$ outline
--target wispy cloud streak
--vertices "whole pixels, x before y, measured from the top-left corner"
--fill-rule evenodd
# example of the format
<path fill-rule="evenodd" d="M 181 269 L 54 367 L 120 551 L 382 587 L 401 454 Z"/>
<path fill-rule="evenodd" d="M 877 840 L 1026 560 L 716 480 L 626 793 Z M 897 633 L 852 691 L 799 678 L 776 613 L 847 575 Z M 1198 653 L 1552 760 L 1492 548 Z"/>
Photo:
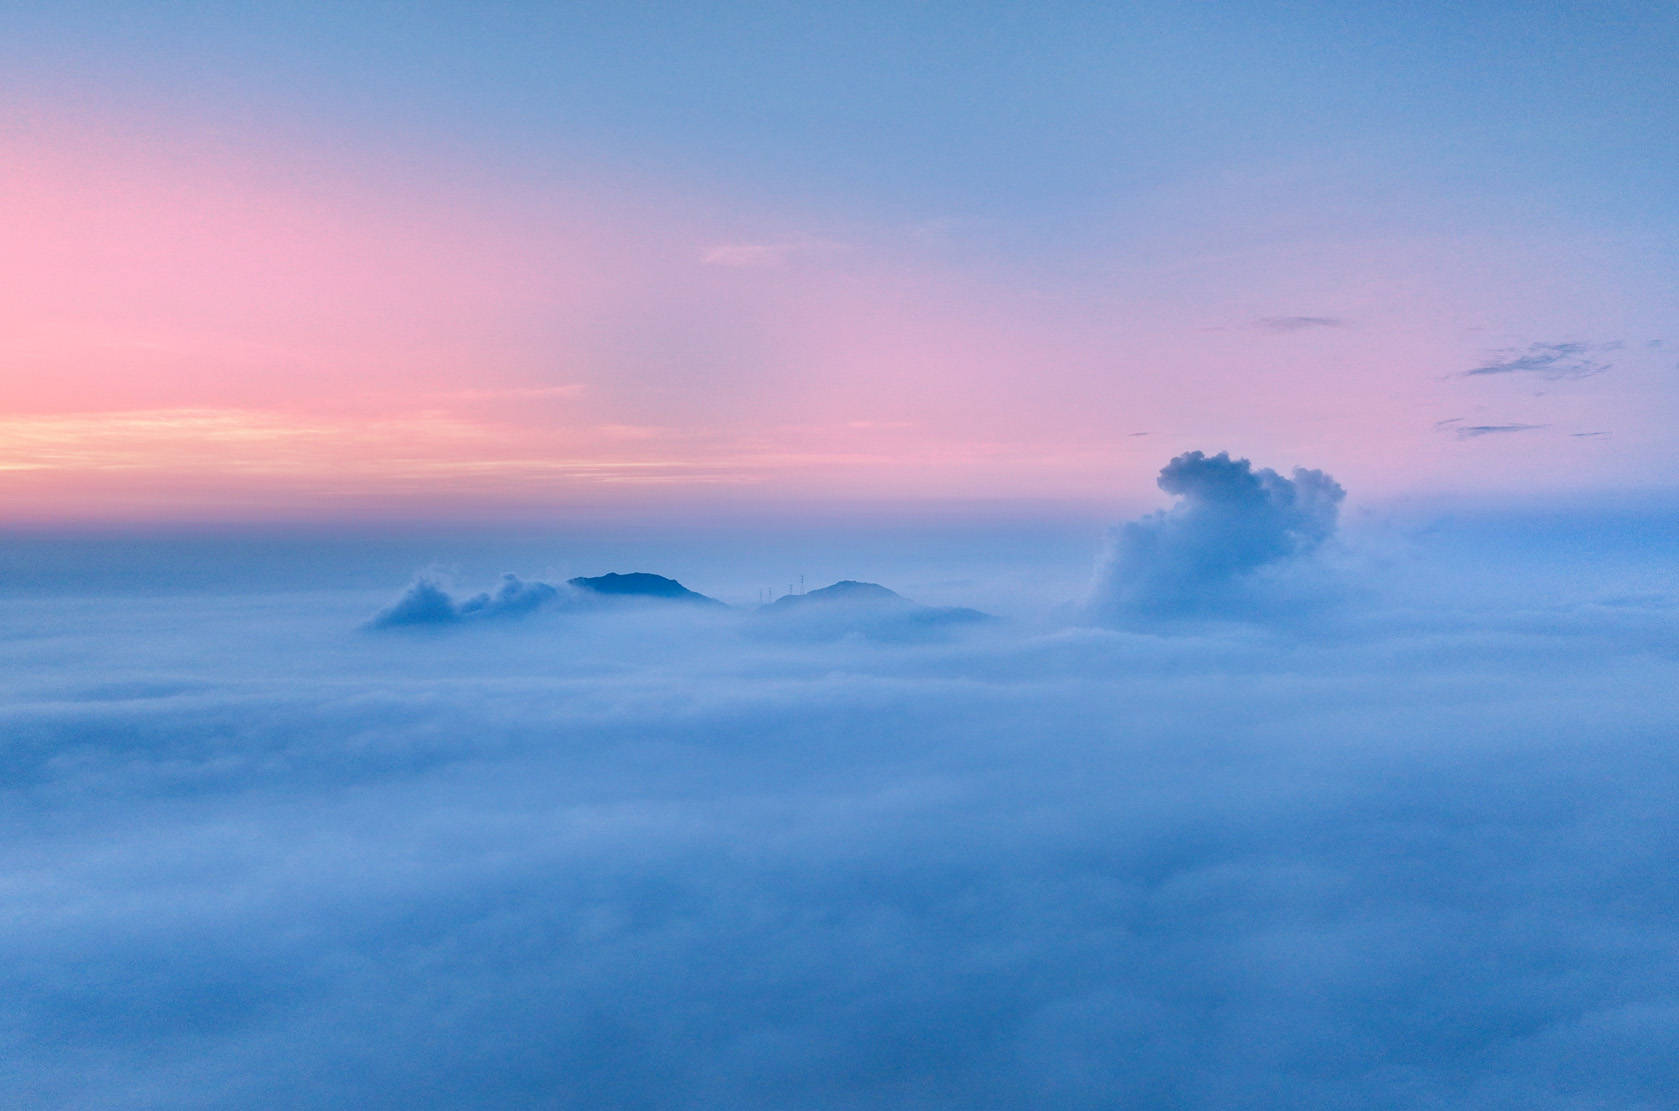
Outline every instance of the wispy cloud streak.
<path fill-rule="evenodd" d="M 1620 349 L 1623 345 L 1618 342 L 1596 344 L 1574 342 L 1530 344 L 1525 350 L 1505 349 L 1494 358 L 1462 373 L 1463 377 L 1517 374 L 1533 375 L 1554 380 L 1590 377 L 1612 369 L 1614 364 L 1594 357 L 1600 354 Z"/>
<path fill-rule="evenodd" d="M 1279 333 L 1289 333 L 1315 329 L 1328 329 L 1348 327 L 1348 322 L 1339 317 L 1294 315 L 1265 317 L 1254 321 L 1254 326 L 1262 330 Z"/>

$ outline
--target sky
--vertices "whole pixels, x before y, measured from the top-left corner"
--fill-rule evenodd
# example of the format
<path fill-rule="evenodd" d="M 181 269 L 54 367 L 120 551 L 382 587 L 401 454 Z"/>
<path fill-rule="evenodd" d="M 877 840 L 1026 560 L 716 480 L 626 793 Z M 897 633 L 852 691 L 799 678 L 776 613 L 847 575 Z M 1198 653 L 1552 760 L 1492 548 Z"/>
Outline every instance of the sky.
<path fill-rule="evenodd" d="M 1667 4 L 869 5 L 65 5 L 0 7 L 0 519 L 3 523 L 527 519 L 567 509 L 1014 502 L 1141 505 L 1161 463 L 1194 448 L 1328 469 L 1364 500 L 1427 496 L 1502 499 L 1672 490 L 1679 349 L 1671 276 L 1679 256 L 1679 122 L 1670 67 L 1679 17 Z"/>

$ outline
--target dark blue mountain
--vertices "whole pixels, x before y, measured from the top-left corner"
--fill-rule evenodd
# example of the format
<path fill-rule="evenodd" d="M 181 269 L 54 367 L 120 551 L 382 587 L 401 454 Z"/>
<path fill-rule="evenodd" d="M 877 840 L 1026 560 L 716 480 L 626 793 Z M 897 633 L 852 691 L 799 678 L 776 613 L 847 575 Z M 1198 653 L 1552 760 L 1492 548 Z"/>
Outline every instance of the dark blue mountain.
<path fill-rule="evenodd" d="M 811 607 L 851 606 L 877 608 L 914 608 L 916 604 L 893 591 L 878 584 L 851 580 L 843 580 L 822 588 L 801 594 L 787 594 L 769 604 L 766 609 L 783 612 Z"/>
<path fill-rule="evenodd" d="M 845 580 L 807 593 L 786 595 L 760 608 L 757 613 L 765 619 L 765 628 L 779 634 L 825 640 L 855 634 L 878 640 L 921 640 L 939 637 L 957 627 L 995 620 L 991 615 L 968 608 L 923 606 L 876 583 Z"/>
<path fill-rule="evenodd" d="M 613 573 L 592 577 L 578 577 L 567 580 L 569 585 L 581 591 L 612 598 L 658 600 L 712 606 L 724 606 L 722 602 L 710 597 L 690 590 L 675 580 L 649 573 L 636 572 L 632 573 Z"/>

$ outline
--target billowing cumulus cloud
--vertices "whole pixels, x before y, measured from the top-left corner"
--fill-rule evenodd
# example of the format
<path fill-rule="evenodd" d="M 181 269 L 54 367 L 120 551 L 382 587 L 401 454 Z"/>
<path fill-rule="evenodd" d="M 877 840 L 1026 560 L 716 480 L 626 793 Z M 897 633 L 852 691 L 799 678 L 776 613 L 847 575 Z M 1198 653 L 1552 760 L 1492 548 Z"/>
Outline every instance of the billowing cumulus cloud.
<path fill-rule="evenodd" d="M 1296 468 L 1287 479 L 1270 468 L 1255 469 L 1249 460 L 1194 451 L 1175 457 L 1159 472 L 1158 487 L 1179 499 L 1174 505 L 1113 530 L 1087 606 L 1090 614 L 1101 621 L 1118 623 L 1175 616 L 1238 616 L 1251 599 L 1255 573 L 1287 565 L 1317 550 L 1335 531 L 1343 489 L 1323 471 Z"/>

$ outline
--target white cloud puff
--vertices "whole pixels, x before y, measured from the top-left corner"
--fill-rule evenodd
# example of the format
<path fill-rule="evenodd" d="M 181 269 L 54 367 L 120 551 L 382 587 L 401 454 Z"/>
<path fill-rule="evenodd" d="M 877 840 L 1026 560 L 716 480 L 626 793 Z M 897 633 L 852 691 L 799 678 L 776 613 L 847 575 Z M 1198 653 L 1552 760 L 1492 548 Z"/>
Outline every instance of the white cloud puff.
<path fill-rule="evenodd" d="M 1316 551 L 1335 531 L 1343 489 L 1323 471 L 1296 468 L 1289 479 L 1268 468 L 1256 470 L 1248 460 L 1193 451 L 1174 458 L 1159 472 L 1158 487 L 1179 499 L 1171 506 L 1113 530 L 1087 608 L 1100 621 L 1119 624 L 1177 616 L 1237 616 L 1253 601 L 1254 573 L 1287 565 Z"/>

